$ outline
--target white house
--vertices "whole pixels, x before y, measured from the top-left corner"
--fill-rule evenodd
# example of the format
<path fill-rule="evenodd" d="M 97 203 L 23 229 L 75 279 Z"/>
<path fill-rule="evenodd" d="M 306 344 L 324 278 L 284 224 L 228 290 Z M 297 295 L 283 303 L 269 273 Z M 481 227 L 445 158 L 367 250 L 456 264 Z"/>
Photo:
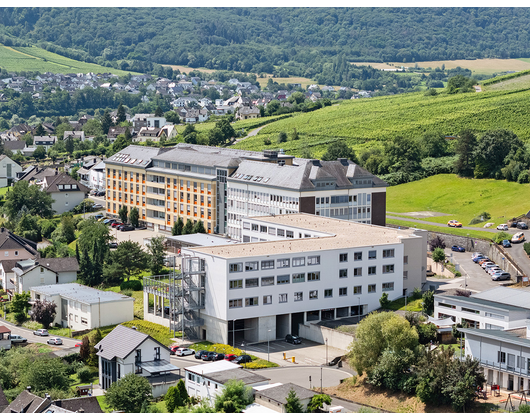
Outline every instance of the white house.
<path fill-rule="evenodd" d="M 43 146 L 47 152 L 49 148 L 53 147 L 57 141 L 57 136 L 35 136 L 34 139 L 34 144 L 36 147 L 41 146 Z"/>
<path fill-rule="evenodd" d="M 94 189 L 100 191 L 105 191 L 105 165 L 104 161 L 100 161 L 100 162 L 90 168 L 88 174 L 88 188 L 92 190 Z"/>
<path fill-rule="evenodd" d="M 76 206 L 82 202 L 89 191 L 89 188 L 88 188 L 65 173 L 59 173 L 53 176 L 45 176 L 42 182 L 42 189 L 51 196 L 54 201 L 52 204 L 52 210 L 57 214 L 61 214 L 65 212 L 70 211 Z"/>
<path fill-rule="evenodd" d="M 185 385 L 189 396 L 194 396 L 213 401 L 216 395 L 222 392 L 225 384 L 230 380 L 242 381 L 246 385 L 251 387 L 269 384 L 270 379 L 251 371 L 242 369 L 240 365 L 225 360 L 221 360 L 206 364 L 199 364 L 185 368 Z"/>
<path fill-rule="evenodd" d="M 16 173 L 22 171 L 22 167 L 17 163 L 7 156 L 5 155 L 0 155 L 0 188 L 2 188 L 12 184 L 16 176 Z"/>
<path fill-rule="evenodd" d="M 81 141 L 83 141 L 85 140 L 85 136 L 84 131 L 65 131 L 63 137 L 66 141 L 67 138 L 77 139 Z"/>
<path fill-rule="evenodd" d="M 170 373 L 178 368 L 170 363 L 170 352 L 167 347 L 148 335 L 118 324 L 111 332 L 96 345 L 99 362 L 99 382 L 102 389 L 107 390 L 113 382 L 118 381 L 127 374 L 132 373 L 146 377 L 151 384 L 153 396 L 157 398 L 166 393 L 170 386 L 175 386 L 180 376 Z"/>
<path fill-rule="evenodd" d="M 4 349 L 9 350 L 11 347 L 11 330 L 5 326 L 1 325 L 0 326 L 0 349 Z"/>
<path fill-rule="evenodd" d="M 33 287 L 44 285 L 63 285 L 77 281 L 77 271 L 79 271 L 79 265 L 75 257 L 67 257 L 65 258 L 44 258 L 30 259 L 17 262 L 13 269 L 15 275 L 14 280 L 14 289 L 15 293 L 20 293 L 28 291 Z"/>
<path fill-rule="evenodd" d="M 232 343 L 235 339 L 239 341 L 260 342 L 282 338 L 287 334 L 298 334 L 299 324 L 353 316 L 377 309 L 382 293 L 387 293 L 390 300 L 394 300 L 406 294 L 410 294 L 415 287 L 420 287 L 425 277 L 427 239 L 426 231 L 410 229 L 401 230 L 300 213 L 242 219 L 243 238 L 248 237 L 250 243 L 182 249 L 182 264 L 183 276 L 197 276 L 199 295 L 196 299 L 200 308 L 200 338 L 222 343 Z M 144 303 L 151 289 L 144 288 Z M 151 316 L 145 308 L 145 319 Z"/>
<path fill-rule="evenodd" d="M 51 284 L 32 287 L 30 289 L 32 300 L 43 300 L 55 302 L 57 306 L 56 310 L 55 323 L 73 330 L 84 330 L 97 328 L 134 320 L 134 298 L 108 291 L 103 291 L 76 283 L 67 284 Z"/>
<path fill-rule="evenodd" d="M 133 118 L 133 123 L 134 131 L 137 132 L 143 127 L 154 128 L 160 128 L 167 124 L 166 118 L 162 117 L 157 117 L 153 114 L 136 114 Z"/>

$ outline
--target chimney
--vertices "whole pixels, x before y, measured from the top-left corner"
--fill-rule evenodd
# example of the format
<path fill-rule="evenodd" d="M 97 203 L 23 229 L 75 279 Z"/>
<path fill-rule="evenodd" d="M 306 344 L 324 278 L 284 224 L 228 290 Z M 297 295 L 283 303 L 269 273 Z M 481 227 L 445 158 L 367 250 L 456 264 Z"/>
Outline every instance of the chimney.
<path fill-rule="evenodd" d="M 347 166 L 349 165 L 348 163 L 348 159 L 346 158 L 339 158 L 337 159 L 343 166 Z"/>
<path fill-rule="evenodd" d="M 51 401 L 51 398 L 49 394 L 47 393 L 45 393 L 45 399 L 47 399 Z"/>
<path fill-rule="evenodd" d="M 31 392 L 31 386 L 27 386 L 26 389 L 28 392 Z"/>

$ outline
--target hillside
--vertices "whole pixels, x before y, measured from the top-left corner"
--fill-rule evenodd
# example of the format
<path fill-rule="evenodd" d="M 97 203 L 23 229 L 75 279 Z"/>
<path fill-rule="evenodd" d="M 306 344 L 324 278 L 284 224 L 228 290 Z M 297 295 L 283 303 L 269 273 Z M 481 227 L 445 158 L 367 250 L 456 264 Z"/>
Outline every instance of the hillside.
<path fill-rule="evenodd" d="M 408 94 L 347 101 L 306 114 L 299 114 L 287 119 L 272 123 L 263 128 L 257 136 L 242 141 L 234 147 L 252 150 L 261 150 L 268 147 L 282 148 L 290 153 L 301 155 L 308 145 L 315 156 L 320 157 L 329 143 L 342 138 L 357 151 L 370 146 L 382 145 L 382 141 L 394 138 L 398 135 L 414 138 L 431 131 L 437 131 L 447 135 L 454 135 L 467 127 L 479 133 L 498 128 L 511 130 L 524 141 L 530 141 L 530 129 L 527 116 L 527 104 L 530 99 L 530 90 L 521 91 L 497 91 L 451 95 L 426 96 L 422 93 Z M 290 135 L 296 127 L 300 139 L 294 141 L 290 139 L 284 143 L 277 143 L 278 134 L 283 131 Z M 265 139 L 271 139 L 272 146 L 264 146 Z"/>
<path fill-rule="evenodd" d="M 0 36 L 11 42 L 23 40 L 69 57 L 108 66 L 117 60 L 127 60 L 127 65 L 139 71 L 150 69 L 152 63 L 167 64 L 261 73 L 281 72 L 296 76 L 323 79 L 328 84 L 339 84 L 350 77 L 348 63 L 352 61 L 403 62 L 484 58 L 507 58 L 530 57 L 529 36 L 525 29 L 530 18 L 530 9 L 524 8 L 239 8 L 4 8 L 0 9 Z"/>

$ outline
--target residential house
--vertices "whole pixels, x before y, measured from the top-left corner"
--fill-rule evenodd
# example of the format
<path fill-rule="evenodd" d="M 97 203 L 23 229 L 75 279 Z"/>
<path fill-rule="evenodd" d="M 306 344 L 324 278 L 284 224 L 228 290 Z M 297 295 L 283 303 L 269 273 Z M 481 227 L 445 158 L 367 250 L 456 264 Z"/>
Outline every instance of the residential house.
<path fill-rule="evenodd" d="M 101 160 L 89 169 L 88 178 L 88 183 L 87 187 L 92 190 L 103 191 L 105 190 L 105 163 Z"/>
<path fill-rule="evenodd" d="M 34 130 L 35 129 L 31 126 L 27 124 L 22 123 L 14 126 L 7 131 L 11 133 L 20 138 L 26 134 L 33 134 Z"/>
<path fill-rule="evenodd" d="M 0 227 L 0 262 L 11 261 L 18 261 L 24 259 L 39 257 L 39 253 L 37 250 L 37 244 L 34 242 L 16 235 L 4 227 Z"/>
<path fill-rule="evenodd" d="M 284 384 L 279 384 L 267 385 L 255 388 L 255 403 L 278 412 L 281 413 L 286 413 L 287 396 L 292 389 L 300 401 L 304 412 L 306 411 L 309 403 L 313 396 L 317 395 L 317 393 L 292 383 L 288 383 Z"/>
<path fill-rule="evenodd" d="M 99 362 L 99 384 L 103 390 L 108 389 L 112 383 L 119 381 L 125 375 L 131 373 L 147 378 L 152 387 L 152 394 L 156 398 L 166 393 L 170 386 L 175 386 L 181 376 L 171 373 L 178 368 L 170 363 L 170 352 L 168 348 L 150 336 L 135 329 L 128 328 L 122 325 L 117 325 L 105 338 L 95 345 Z"/>
<path fill-rule="evenodd" d="M 245 106 L 238 108 L 238 109 L 236 113 L 236 119 L 244 120 L 247 119 L 252 119 L 259 118 L 260 116 L 260 112 L 259 108 L 252 106 Z"/>
<path fill-rule="evenodd" d="M 60 173 L 56 175 L 44 177 L 42 184 L 43 190 L 50 195 L 54 201 L 52 204 L 52 210 L 57 214 L 61 214 L 65 212 L 70 211 L 76 206 L 82 202 L 87 194 L 90 190 L 85 186 L 68 175 L 64 173 Z"/>
<path fill-rule="evenodd" d="M 11 414 L 16 413 L 53 413 L 62 414 L 85 413 L 103 413 L 96 396 L 92 396 L 59 400 L 52 401 L 50 396 L 46 393 L 44 398 L 38 396 L 30 392 L 32 387 L 28 387 L 28 389 L 21 392 L 13 402 L 6 407 L 1 413 Z"/>
<path fill-rule="evenodd" d="M 309 99 L 313 102 L 316 102 L 321 99 L 321 94 L 318 92 L 314 92 L 310 95 Z"/>
<path fill-rule="evenodd" d="M 136 114 L 133 118 L 133 127 L 135 132 L 139 132 L 141 127 L 154 128 L 160 128 L 165 125 L 166 125 L 167 121 L 164 117 L 157 117 L 153 114 Z"/>
<path fill-rule="evenodd" d="M 113 142 L 117 139 L 118 135 L 123 134 L 124 136 L 128 128 L 130 131 L 130 127 L 111 126 L 113 127 L 110 127 L 108 133 L 107 132 L 107 137 L 110 142 Z"/>
<path fill-rule="evenodd" d="M 57 303 L 56 314 L 54 322 L 68 328 L 75 330 L 92 329 L 134 320 L 134 298 L 110 291 L 104 291 L 72 282 L 67 284 L 61 283 L 43 283 L 34 285 L 29 289 L 32 301 L 43 300 Z"/>
<path fill-rule="evenodd" d="M 184 368 L 185 372 L 185 383 L 187 392 L 189 396 L 198 397 L 202 399 L 208 399 L 212 402 L 218 394 L 222 393 L 226 383 L 231 380 L 242 381 L 244 385 L 252 387 L 269 384 L 270 379 L 266 377 L 248 370 L 242 369 L 242 366 L 225 360 L 211 362 L 208 365 L 200 364 Z"/>
<path fill-rule="evenodd" d="M 194 103 L 197 103 L 197 100 L 195 98 L 189 97 L 181 97 L 172 101 L 171 104 L 175 107 L 187 107 Z"/>
<path fill-rule="evenodd" d="M 85 139 L 85 135 L 84 131 L 65 131 L 64 133 L 64 137 L 62 137 L 66 140 L 68 138 L 74 139 L 78 139 L 80 141 L 84 141 Z"/>
<path fill-rule="evenodd" d="M 39 168 L 38 166 L 30 165 L 26 169 L 16 172 L 16 177 L 15 182 L 22 181 L 26 181 L 31 184 L 41 184 L 46 176 L 52 176 L 58 173 L 56 169 L 50 168 Z"/>
<path fill-rule="evenodd" d="M 11 290 L 14 289 L 15 281 L 15 274 L 13 270 L 17 263 L 17 260 L 0 260 L 0 286 L 4 291 L 8 293 L 8 297 L 12 296 L 13 294 Z"/>
<path fill-rule="evenodd" d="M 18 163 L 14 161 L 6 155 L 0 155 L 0 188 L 6 187 L 12 184 L 16 178 L 16 173 L 22 171 L 22 167 Z"/>
<path fill-rule="evenodd" d="M 184 122 L 187 123 L 192 123 L 203 122 L 207 120 L 208 118 L 208 112 L 206 109 L 187 108 L 186 113 L 184 117 Z"/>
<path fill-rule="evenodd" d="M 38 147 L 39 146 L 43 146 L 47 152 L 49 148 L 53 147 L 57 141 L 57 136 L 35 136 L 34 139 L 34 146 Z"/>
<path fill-rule="evenodd" d="M 26 146 L 26 142 L 18 140 L 20 141 L 9 141 L 4 143 L 4 150 L 8 150 L 12 152 L 13 154 L 20 153 L 22 154 L 23 151 Z"/>
<path fill-rule="evenodd" d="M 8 327 L 1 325 L 0 326 L 0 349 L 10 350 L 11 346 L 11 331 Z"/>
<path fill-rule="evenodd" d="M 158 141 L 159 139 L 158 135 L 159 137 L 160 128 L 142 127 L 141 127 L 137 135 L 134 140 L 136 142 L 143 142 L 149 140 L 154 141 Z"/>
<path fill-rule="evenodd" d="M 17 261 L 13 271 L 15 273 L 13 294 L 20 293 L 29 291 L 33 287 L 41 285 L 61 285 L 77 281 L 77 273 L 79 270 L 79 265 L 75 257 L 55 258 L 38 258 Z"/>
<path fill-rule="evenodd" d="M 177 136 L 178 134 L 176 127 L 176 125 L 172 124 L 166 124 L 160 129 L 159 134 L 159 138 L 163 135 L 165 135 L 166 139 L 170 139 Z"/>
<path fill-rule="evenodd" d="M 37 147 L 33 145 L 34 146 L 25 146 L 23 150 L 22 149 L 22 154 L 27 157 L 31 157 L 35 151 L 36 151 Z"/>

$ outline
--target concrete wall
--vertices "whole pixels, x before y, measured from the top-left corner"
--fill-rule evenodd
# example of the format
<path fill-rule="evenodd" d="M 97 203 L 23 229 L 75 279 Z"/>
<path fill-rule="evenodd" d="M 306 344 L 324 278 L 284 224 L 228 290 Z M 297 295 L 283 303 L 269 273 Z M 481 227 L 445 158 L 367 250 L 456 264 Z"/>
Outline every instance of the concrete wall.
<path fill-rule="evenodd" d="M 427 260 L 427 265 L 430 266 L 433 273 L 443 276 L 447 278 L 455 278 L 455 275 L 441 264 L 433 261 L 432 258 L 428 257 Z"/>
<path fill-rule="evenodd" d="M 300 324 L 299 335 L 301 337 L 318 343 L 325 344 L 326 337 L 328 340 L 328 346 L 340 349 L 348 352 L 348 347 L 354 340 L 354 336 L 350 334 L 345 333 L 329 328 L 313 324 L 308 324 L 304 325 Z"/>

